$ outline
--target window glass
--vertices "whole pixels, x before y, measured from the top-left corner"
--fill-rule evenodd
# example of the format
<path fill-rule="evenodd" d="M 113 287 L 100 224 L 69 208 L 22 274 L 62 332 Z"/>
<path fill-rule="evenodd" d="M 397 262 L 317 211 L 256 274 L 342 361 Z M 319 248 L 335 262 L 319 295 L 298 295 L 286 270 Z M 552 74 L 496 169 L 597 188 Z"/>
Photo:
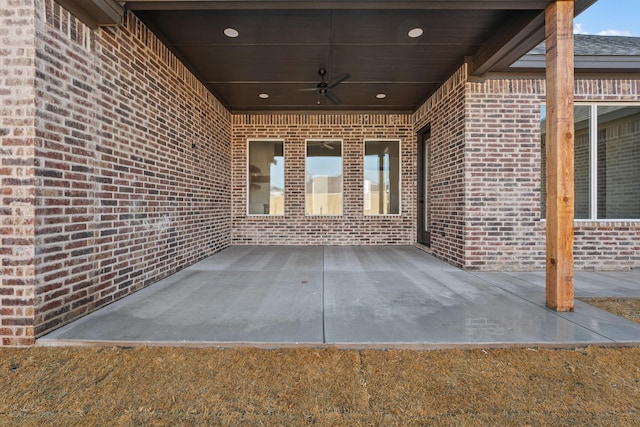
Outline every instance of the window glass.
<path fill-rule="evenodd" d="M 364 169 L 364 214 L 369 215 L 399 214 L 400 210 L 400 142 L 387 140 L 367 140 L 365 144 Z"/>
<path fill-rule="evenodd" d="M 546 189 L 547 185 L 546 164 L 546 121 L 546 105 L 542 105 L 540 114 L 541 122 L 540 120 L 541 142 L 541 217 L 542 219 L 546 218 L 547 193 Z"/>
<path fill-rule="evenodd" d="M 589 219 L 591 216 L 591 170 L 590 166 L 591 148 L 591 106 L 574 106 L 575 131 L 574 148 L 574 199 L 575 219 Z"/>
<path fill-rule="evenodd" d="M 261 141 L 248 141 L 248 213 L 260 215 L 284 215 L 284 168 L 283 141 L 263 140 Z"/>
<path fill-rule="evenodd" d="M 342 142 L 338 140 L 308 140 L 306 150 L 306 215 L 342 215 L 342 194 L 343 190 L 342 173 Z"/>
<path fill-rule="evenodd" d="M 640 106 L 620 105 L 575 105 L 574 181 L 575 201 L 575 219 L 611 219 L 615 220 L 640 219 Z M 542 121 L 542 218 L 546 213 L 546 128 L 546 112 L 543 106 L 541 117 Z M 592 129 L 597 129 L 594 136 Z"/>
<path fill-rule="evenodd" d="M 640 106 L 606 106 L 598 105 L 597 110 L 597 189 L 598 219 L 640 219 Z"/>

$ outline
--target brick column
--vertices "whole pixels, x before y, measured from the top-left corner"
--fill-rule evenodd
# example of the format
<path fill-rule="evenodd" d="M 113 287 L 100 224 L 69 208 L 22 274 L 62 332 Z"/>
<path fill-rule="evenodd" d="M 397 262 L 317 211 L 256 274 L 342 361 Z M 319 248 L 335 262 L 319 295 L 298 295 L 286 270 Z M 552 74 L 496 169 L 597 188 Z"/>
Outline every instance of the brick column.
<path fill-rule="evenodd" d="M 6 346 L 18 346 L 34 344 L 34 308 L 35 264 L 34 260 L 35 180 L 34 165 L 35 125 L 35 13 L 34 2 L 29 0 L 0 0 L 0 36 L 4 44 L 0 59 L 0 166 L 0 344 Z"/>

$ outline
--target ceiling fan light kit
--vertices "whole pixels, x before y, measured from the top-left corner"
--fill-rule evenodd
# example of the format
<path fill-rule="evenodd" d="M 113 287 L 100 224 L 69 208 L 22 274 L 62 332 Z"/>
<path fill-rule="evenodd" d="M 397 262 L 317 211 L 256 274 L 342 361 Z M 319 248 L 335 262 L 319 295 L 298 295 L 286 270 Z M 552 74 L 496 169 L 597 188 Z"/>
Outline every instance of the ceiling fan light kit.
<path fill-rule="evenodd" d="M 318 95 L 318 99 L 317 104 L 320 104 L 320 97 L 323 96 L 330 100 L 333 104 L 338 105 L 342 104 L 341 100 L 329 90 L 335 87 L 342 82 L 350 77 L 350 74 L 346 73 L 340 75 L 328 82 L 325 79 L 327 72 L 325 68 L 320 68 L 317 73 L 321 76 L 321 80 L 314 89 L 303 89 L 306 90 L 317 90 Z"/>

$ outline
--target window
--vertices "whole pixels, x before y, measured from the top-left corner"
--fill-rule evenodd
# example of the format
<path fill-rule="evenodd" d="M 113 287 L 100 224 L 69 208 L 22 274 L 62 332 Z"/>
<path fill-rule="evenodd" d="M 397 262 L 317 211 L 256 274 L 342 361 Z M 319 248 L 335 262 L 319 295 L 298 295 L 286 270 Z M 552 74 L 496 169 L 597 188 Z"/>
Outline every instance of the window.
<path fill-rule="evenodd" d="M 580 104 L 575 107 L 574 175 L 575 209 L 575 218 L 591 220 L 623 220 L 640 219 L 640 105 L 588 104 Z M 546 110 L 543 106 L 541 117 L 542 122 L 542 216 L 546 215 L 546 143 Z"/>
<path fill-rule="evenodd" d="M 305 191 L 306 199 L 306 215 L 342 215 L 342 140 L 306 140 L 306 187 Z"/>
<path fill-rule="evenodd" d="M 364 215 L 387 215 L 400 213 L 400 140 L 365 140 L 364 169 Z"/>
<path fill-rule="evenodd" d="M 252 215 L 284 215 L 284 171 L 283 140 L 249 140 L 248 145 L 248 213 Z"/>

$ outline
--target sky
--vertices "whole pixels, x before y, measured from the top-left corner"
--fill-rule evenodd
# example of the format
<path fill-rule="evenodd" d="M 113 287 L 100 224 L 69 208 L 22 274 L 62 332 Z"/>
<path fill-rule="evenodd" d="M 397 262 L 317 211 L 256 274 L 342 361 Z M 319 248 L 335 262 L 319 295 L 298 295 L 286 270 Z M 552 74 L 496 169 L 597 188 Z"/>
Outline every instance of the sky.
<path fill-rule="evenodd" d="M 627 36 L 636 36 L 640 37 L 640 0 L 598 0 L 596 3 L 574 19 L 574 33 L 579 34 L 608 35 Z"/>

